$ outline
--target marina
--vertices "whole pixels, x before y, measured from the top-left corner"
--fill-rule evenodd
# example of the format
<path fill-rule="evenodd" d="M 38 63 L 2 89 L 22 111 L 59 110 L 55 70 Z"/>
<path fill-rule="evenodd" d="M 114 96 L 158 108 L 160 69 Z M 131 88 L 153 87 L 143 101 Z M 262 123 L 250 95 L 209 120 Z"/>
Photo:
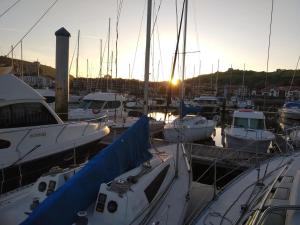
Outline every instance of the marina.
<path fill-rule="evenodd" d="M 9 27 L 0 27 L 0 32 L 5 33 L 15 31 L 15 35 L 1 35 L 0 78 L 0 225 L 263 225 L 300 225 L 300 91 L 299 56 L 295 67 L 289 66 L 296 55 L 298 30 L 292 34 L 289 14 L 300 19 L 296 10 L 300 4 L 294 0 L 284 5 L 276 0 L 242 3 L 186 0 L 168 2 L 161 0 L 128 1 L 118 0 L 114 2 L 103 0 L 86 3 L 73 1 L 70 6 L 64 1 L 55 0 L 37 16 L 43 3 L 8 0 L 0 4 L 0 21 Z M 24 13 L 31 10 L 35 22 L 26 30 L 29 15 Z M 284 29 L 290 34 L 289 40 L 283 43 L 284 37 L 277 32 Z M 262 47 L 267 42 L 261 38 L 268 33 L 267 48 Z M 241 35 L 241 27 L 249 37 Z M 31 34 L 38 31 L 39 35 Z"/>

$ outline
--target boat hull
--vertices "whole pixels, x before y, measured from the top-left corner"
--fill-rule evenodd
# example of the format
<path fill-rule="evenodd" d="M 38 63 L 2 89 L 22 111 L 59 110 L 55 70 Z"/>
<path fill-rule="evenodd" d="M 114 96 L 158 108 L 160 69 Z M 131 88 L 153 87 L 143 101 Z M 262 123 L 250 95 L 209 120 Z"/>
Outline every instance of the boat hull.
<path fill-rule="evenodd" d="M 234 149 L 241 151 L 247 151 L 261 153 L 266 153 L 270 145 L 271 141 L 270 139 L 260 140 L 249 139 L 237 137 L 229 134 L 226 132 L 225 131 L 226 143 L 226 147 Z"/>
<path fill-rule="evenodd" d="M 165 129 L 164 130 L 164 137 L 167 141 L 172 142 L 178 142 L 178 140 L 182 140 L 182 142 L 191 142 L 208 139 L 212 134 L 214 130 L 214 126 L 210 126 L 212 127 L 198 128 L 177 128 L 173 127 Z"/>
<path fill-rule="evenodd" d="M 62 168 L 66 168 L 72 165 L 82 163 L 93 156 L 98 152 L 105 146 L 102 144 L 100 142 L 102 138 L 92 142 L 79 146 L 61 151 L 57 153 L 33 160 L 24 162 L 25 163 L 15 165 L 1 169 L 0 174 L 0 181 L 2 184 L 0 187 L 0 194 L 34 182 L 43 174 L 49 171 L 53 167 L 58 166 Z"/>

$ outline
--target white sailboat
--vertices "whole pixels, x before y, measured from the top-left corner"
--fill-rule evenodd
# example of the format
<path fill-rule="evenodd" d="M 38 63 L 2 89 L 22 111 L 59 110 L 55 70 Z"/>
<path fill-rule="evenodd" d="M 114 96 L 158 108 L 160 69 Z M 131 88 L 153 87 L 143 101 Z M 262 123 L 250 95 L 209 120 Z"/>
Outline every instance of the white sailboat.
<path fill-rule="evenodd" d="M 299 186 L 300 156 L 298 152 L 289 155 L 274 157 L 258 166 L 250 169 L 236 178 L 221 191 L 217 195 L 194 219 L 191 224 L 198 225 L 206 224 L 225 225 L 233 224 L 240 225 L 246 224 L 251 225 L 259 225 L 263 224 L 278 225 L 290 225 L 299 224 L 300 209 L 299 206 Z"/>
<path fill-rule="evenodd" d="M 191 142 L 199 140 L 203 140 L 209 138 L 212 134 L 216 126 L 216 122 L 212 120 L 208 120 L 201 116 L 195 116 L 185 115 L 185 108 L 187 111 L 189 107 L 185 107 L 184 102 L 184 86 L 185 64 L 186 41 L 187 23 L 187 11 L 186 9 L 184 33 L 183 47 L 182 68 L 182 78 L 181 91 L 180 118 L 175 119 L 174 121 L 170 123 L 165 125 L 164 130 L 164 137 L 167 141 L 172 142 Z"/>

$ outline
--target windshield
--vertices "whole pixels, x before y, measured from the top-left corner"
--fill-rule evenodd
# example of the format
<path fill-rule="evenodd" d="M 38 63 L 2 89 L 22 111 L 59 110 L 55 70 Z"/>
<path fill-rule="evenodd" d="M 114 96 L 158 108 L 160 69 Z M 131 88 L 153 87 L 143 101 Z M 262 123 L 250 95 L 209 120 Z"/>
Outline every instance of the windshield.
<path fill-rule="evenodd" d="M 264 130 L 265 129 L 264 124 L 264 120 L 262 119 L 250 119 L 250 127 L 251 129 L 255 129 Z"/>
<path fill-rule="evenodd" d="M 79 108 L 86 109 L 102 109 L 103 103 L 104 105 L 105 101 L 101 101 L 89 100 L 83 100 L 79 106 Z"/>
<path fill-rule="evenodd" d="M 235 117 L 234 120 L 234 127 L 237 128 L 243 128 L 247 129 L 248 127 L 248 118 L 243 118 Z"/>
<path fill-rule="evenodd" d="M 265 128 L 264 120 L 262 119 L 252 119 L 236 117 L 234 119 L 234 127 L 236 128 L 255 129 L 260 130 L 264 130 Z M 250 124 L 248 124 L 248 119 L 250 122 Z"/>

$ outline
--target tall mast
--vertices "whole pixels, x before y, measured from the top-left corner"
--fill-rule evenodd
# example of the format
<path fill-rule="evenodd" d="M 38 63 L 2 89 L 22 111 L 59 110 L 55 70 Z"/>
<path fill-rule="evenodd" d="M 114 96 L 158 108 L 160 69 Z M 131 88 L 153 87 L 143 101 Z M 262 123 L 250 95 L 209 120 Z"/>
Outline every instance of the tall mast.
<path fill-rule="evenodd" d="M 21 44 L 20 48 L 21 46 L 21 77 L 23 81 L 24 79 L 23 64 L 23 49 L 22 40 L 20 44 Z"/>
<path fill-rule="evenodd" d="M 79 46 L 80 34 L 80 30 L 78 30 L 77 45 L 77 51 L 76 66 L 76 78 L 78 78 L 78 70 L 79 56 Z"/>
<path fill-rule="evenodd" d="M 108 33 L 108 44 L 107 59 L 107 74 L 108 76 L 109 74 L 109 69 L 110 53 L 110 26 L 111 18 L 109 18 L 109 22 Z M 106 88 L 108 92 L 108 77 L 107 75 L 106 83 Z"/>
<path fill-rule="evenodd" d="M 218 58 L 217 67 L 216 79 L 215 90 L 215 96 L 217 96 L 218 90 L 218 83 L 219 69 L 219 60 Z"/>
<path fill-rule="evenodd" d="M 184 81 L 185 69 L 185 65 L 186 47 L 186 42 L 187 26 L 187 22 L 188 4 L 188 0 L 186 0 L 185 7 L 185 15 L 184 21 L 185 21 L 184 25 L 183 42 L 183 49 L 182 66 L 182 77 L 181 94 L 181 101 L 183 105 L 184 93 Z M 181 106 L 180 108 L 180 118 L 182 118 L 183 117 L 182 108 Z"/>
<path fill-rule="evenodd" d="M 88 76 L 89 72 L 89 67 L 88 69 L 89 65 L 88 58 L 87 60 L 87 69 L 86 67 L 87 77 L 86 88 L 88 91 L 88 80 L 89 74 Z"/>
<path fill-rule="evenodd" d="M 148 85 L 149 79 L 149 71 L 150 59 L 150 55 L 151 29 L 151 22 L 152 0 L 148 0 L 147 15 L 147 19 L 146 38 L 146 42 L 145 61 L 144 80 L 144 115 L 148 116 L 148 93 L 149 83 Z"/>
<path fill-rule="evenodd" d="M 246 99 L 245 98 L 245 86 L 244 82 L 245 78 L 245 65 L 244 63 L 244 68 L 242 82 L 242 100 Z"/>

